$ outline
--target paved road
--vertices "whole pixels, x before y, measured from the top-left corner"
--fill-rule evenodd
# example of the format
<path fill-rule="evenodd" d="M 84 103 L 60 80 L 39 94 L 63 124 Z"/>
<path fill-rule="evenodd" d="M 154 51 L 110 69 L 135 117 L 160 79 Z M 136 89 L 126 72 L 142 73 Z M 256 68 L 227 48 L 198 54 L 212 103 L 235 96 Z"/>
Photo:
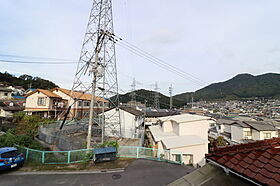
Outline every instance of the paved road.
<path fill-rule="evenodd" d="M 35 185 L 46 186 L 66 185 L 81 186 L 105 186 L 109 185 L 120 186 L 126 185 L 133 186 L 142 186 L 147 185 L 151 186 L 166 185 L 192 171 L 193 168 L 172 164 L 162 162 L 158 162 L 149 160 L 144 160 L 138 159 L 133 162 L 130 166 L 126 168 L 124 172 L 112 173 L 104 173 L 82 174 L 48 174 L 44 175 L 40 174 L 38 175 L 34 174 L 30 175 L 8 174 L 0 174 L 0 185 L 11 186 L 19 185 L 22 186 L 31 186 Z"/>

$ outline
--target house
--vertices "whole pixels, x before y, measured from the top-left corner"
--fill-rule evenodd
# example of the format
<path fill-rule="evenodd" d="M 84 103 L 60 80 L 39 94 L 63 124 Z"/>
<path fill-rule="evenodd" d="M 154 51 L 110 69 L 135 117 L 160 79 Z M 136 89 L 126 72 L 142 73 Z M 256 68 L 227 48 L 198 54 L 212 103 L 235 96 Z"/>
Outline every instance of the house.
<path fill-rule="evenodd" d="M 273 139 L 262 140 L 249 143 L 235 145 L 231 146 L 216 148 L 211 153 L 206 155 L 206 161 L 224 170 L 225 173 L 229 175 L 235 175 L 242 179 L 246 180 L 256 185 L 280 185 L 280 171 L 279 173 L 280 165 L 280 138 L 271 138 Z M 241 183 L 236 185 L 242 185 Z"/>
<path fill-rule="evenodd" d="M 12 97 L 12 89 L 11 89 L 7 87 L 2 86 L 1 88 L 0 86 L 0 99 L 11 99 Z"/>
<path fill-rule="evenodd" d="M 46 118 L 55 118 L 67 108 L 68 102 L 58 95 L 48 90 L 38 89 L 35 90 L 26 95 L 26 101 L 25 110 L 24 110 L 28 115 L 32 115 L 36 114 Z"/>
<path fill-rule="evenodd" d="M 63 100 L 67 100 L 68 103 L 67 107 L 70 105 L 72 105 L 70 111 L 69 117 L 71 118 L 75 117 L 76 118 L 88 118 L 89 116 L 90 107 L 91 99 L 92 95 L 87 93 L 81 92 L 68 90 L 63 88 L 55 88 L 50 90 L 53 93 L 61 97 Z M 95 110 L 98 110 L 102 105 L 103 102 L 106 108 L 110 107 L 109 106 L 109 101 L 105 99 L 100 97 L 96 97 L 96 101 L 97 101 L 96 105 L 94 107 Z"/>
<path fill-rule="evenodd" d="M 242 122 L 236 122 L 231 125 L 232 137 L 232 141 L 241 142 L 241 143 L 248 140 L 258 140 L 269 139 L 274 137 L 278 137 L 278 129 L 273 126 L 272 125 L 261 122 L 249 121 L 244 121 Z"/>
<path fill-rule="evenodd" d="M 264 122 L 246 120 L 248 121 L 242 121 L 227 119 L 217 119 L 215 125 L 210 128 L 209 131 L 209 137 L 213 138 L 217 138 L 218 136 L 222 136 L 225 140 L 232 144 L 237 144 L 246 142 L 250 141 L 268 139 L 275 137 L 278 137 L 278 129 L 272 125 Z"/>
<path fill-rule="evenodd" d="M 17 112 L 23 111 L 24 109 L 24 102 L 12 100 L 7 100 L 3 101 L 0 101 L 0 117 L 9 118 L 9 117 L 13 117 L 13 114 Z"/>
<path fill-rule="evenodd" d="M 203 116 L 188 114 L 177 115 L 164 117 L 159 118 L 159 125 L 150 126 L 147 134 L 150 143 L 153 148 L 169 150 L 173 151 L 171 155 L 173 160 L 178 161 L 182 160 L 186 164 L 190 164 L 198 166 L 203 166 L 205 163 L 204 155 L 208 152 L 208 132 L 209 126 L 212 122 L 211 118 Z"/>
<path fill-rule="evenodd" d="M 42 117 L 57 118 L 61 119 L 65 114 L 68 107 L 71 106 L 70 112 L 67 118 L 83 118 L 88 117 L 90 108 L 91 94 L 81 92 L 73 91 L 61 88 L 56 88 L 49 90 L 37 89 L 33 91 L 26 95 L 26 107 L 25 111 L 30 115 L 34 114 L 38 114 L 42 116 Z M 95 110 L 99 107 L 102 102 L 107 105 L 108 101 L 100 97 L 96 97 L 97 103 Z"/>
<path fill-rule="evenodd" d="M 143 138 L 144 132 L 144 113 L 134 108 L 121 106 L 122 107 L 116 108 L 111 108 L 107 110 L 104 112 L 106 125 L 105 131 L 105 135 L 108 136 L 114 137 L 115 136 L 119 136 L 119 135 L 124 138 Z M 118 133 L 119 130 L 114 128 L 113 126 L 110 126 L 110 123 L 113 122 L 112 119 L 113 118 L 115 114 L 119 114 L 120 118 L 120 122 L 121 134 Z"/>

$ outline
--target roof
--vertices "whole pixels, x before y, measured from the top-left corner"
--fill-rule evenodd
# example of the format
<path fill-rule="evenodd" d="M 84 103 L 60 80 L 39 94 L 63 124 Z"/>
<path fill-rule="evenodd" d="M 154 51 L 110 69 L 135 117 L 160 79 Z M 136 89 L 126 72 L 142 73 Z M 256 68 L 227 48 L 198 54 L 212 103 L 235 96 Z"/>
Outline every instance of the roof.
<path fill-rule="evenodd" d="M 211 186 L 221 185 L 232 186 L 241 185 L 243 186 L 252 185 L 251 183 L 233 174 L 231 174 L 227 175 L 221 168 L 209 163 L 204 166 L 180 178 L 169 184 L 168 186 L 192 186 L 196 185 Z"/>
<path fill-rule="evenodd" d="M 0 154 L 11 151 L 17 150 L 17 148 L 11 147 L 3 147 L 5 148 L 0 148 Z"/>
<path fill-rule="evenodd" d="M 206 159 L 214 162 L 221 166 L 225 167 L 236 173 L 253 181 L 261 184 L 274 185 L 280 185 L 280 138 L 274 138 L 255 142 L 223 147 L 214 149 L 212 153 L 206 155 Z"/>
<path fill-rule="evenodd" d="M 117 152 L 117 151 L 116 147 L 106 147 L 104 148 L 94 148 L 94 154 L 102 154 L 109 153 L 113 153 Z"/>
<path fill-rule="evenodd" d="M 85 100 L 89 100 L 90 102 L 92 95 L 87 93 L 83 92 L 74 91 L 62 88 L 55 88 L 50 90 L 53 92 L 55 90 L 59 90 L 65 94 L 75 99 Z M 96 100 L 99 101 L 105 102 L 109 102 L 109 101 L 103 98 L 99 97 L 96 96 Z"/>
<path fill-rule="evenodd" d="M 146 112 L 145 116 L 148 117 L 160 117 L 169 116 L 181 114 L 180 113 L 179 111 L 146 111 Z"/>
<path fill-rule="evenodd" d="M 6 111 L 23 111 L 24 110 L 24 106 L 3 106 L 5 107 L 0 107 L 2 109 Z"/>
<path fill-rule="evenodd" d="M 164 145 L 165 145 L 167 149 L 182 147 L 194 145 L 204 144 L 207 141 L 196 135 L 184 135 L 180 136 L 173 132 L 164 132 L 162 131 L 160 126 L 159 125 L 155 125 L 153 126 L 149 126 L 149 128 L 152 134 L 155 141 L 162 141 Z"/>
<path fill-rule="evenodd" d="M 202 120 L 208 120 L 211 118 L 209 117 L 203 116 L 191 114 L 181 114 L 179 115 L 178 115 L 163 117 L 158 118 L 163 121 L 165 121 L 172 120 L 177 122 L 178 123 L 190 122 Z"/>
<path fill-rule="evenodd" d="M 218 124 L 226 124 L 230 125 L 236 122 L 238 122 L 231 119 L 217 119 L 216 122 Z"/>
<path fill-rule="evenodd" d="M 195 145 L 198 145 L 207 143 L 207 141 L 198 136 L 194 135 L 182 135 L 184 136 L 180 136 L 165 138 L 161 140 L 168 150 L 169 149 L 183 147 Z"/>
<path fill-rule="evenodd" d="M 273 126 L 269 124 L 263 122 L 249 121 L 245 121 L 246 124 L 259 131 L 276 131 L 277 129 Z"/>
<path fill-rule="evenodd" d="M 26 95 L 26 97 L 27 97 L 35 93 L 40 92 L 51 98 L 61 98 L 61 97 L 51 91 L 42 89 L 35 89 L 37 90 L 33 91 Z"/>
<path fill-rule="evenodd" d="M 121 109 L 132 114 L 136 116 L 140 116 L 145 114 L 143 112 L 131 107 L 120 107 L 120 109 Z"/>
<path fill-rule="evenodd" d="M 173 132 L 164 132 L 162 131 L 160 126 L 159 125 L 155 125 L 153 126 L 149 126 L 149 128 L 155 140 L 155 141 L 159 141 L 165 138 L 170 137 L 174 137 L 179 136 Z"/>
<path fill-rule="evenodd" d="M 277 129 L 277 128 L 270 124 L 262 122 L 252 121 L 244 121 L 242 122 L 238 121 L 233 124 L 238 125 L 242 127 L 243 128 L 252 128 L 258 131 L 276 131 Z"/>

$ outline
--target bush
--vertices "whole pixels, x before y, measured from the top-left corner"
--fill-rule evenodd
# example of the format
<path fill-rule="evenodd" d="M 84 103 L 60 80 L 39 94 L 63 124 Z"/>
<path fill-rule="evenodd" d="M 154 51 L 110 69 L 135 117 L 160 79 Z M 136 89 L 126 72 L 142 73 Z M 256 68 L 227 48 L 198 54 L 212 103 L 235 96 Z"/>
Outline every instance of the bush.
<path fill-rule="evenodd" d="M 29 148 L 42 150 L 43 148 L 39 143 L 34 140 L 32 136 L 25 134 L 19 135 L 15 135 L 15 134 L 14 130 L 8 130 L 7 133 L 1 136 L 0 137 L 0 147 L 11 147 L 15 145 L 17 145 L 27 147 Z"/>
<path fill-rule="evenodd" d="M 115 147 L 118 148 L 119 146 L 118 142 L 116 141 L 106 141 L 102 144 L 97 146 L 97 148 L 111 147 Z"/>

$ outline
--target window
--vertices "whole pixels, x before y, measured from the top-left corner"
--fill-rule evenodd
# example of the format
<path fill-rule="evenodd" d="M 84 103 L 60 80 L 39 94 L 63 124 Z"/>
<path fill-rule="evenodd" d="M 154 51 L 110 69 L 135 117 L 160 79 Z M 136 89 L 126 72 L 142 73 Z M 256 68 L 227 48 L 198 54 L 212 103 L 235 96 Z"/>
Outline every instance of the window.
<path fill-rule="evenodd" d="M 37 104 L 40 105 L 46 105 L 45 97 L 38 97 L 38 101 Z"/>
<path fill-rule="evenodd" d="M 193 163 L 193 155 L 191 154 L 183 154 L 183 162 L 188 165 L 192 165 Z"/>
<path fill-rule="evenodd" d="M 84 106 L 90 106 L 90 102 L 88 101 L 84 101 Z"/>
<path fill-rule="evenodd" d="M 8 96 L 8 93 L 4 93 L 4 96 Z"/>
<path fill-rule="evenodd" d="M 6 152 L 1 154 L 1 158 L 10 158 L 18 156 L 19 154 L 17 150 L 12 151 Z"/>
<path fill-rule="evenodd" d="M 245 139 L 252 139 L 252 131 L 251 130 L 249 131 L 245 131 L 243 132 L 244 138 Z"/>
<path fill-rule="evenodd" d="M 180 162 L 181 162 L 181 155 L 179 154 L 175 154 L 175 161 Z"/>
<path fill-rule="evenodd" d="M 270 139 L 271 137 L 271 133 L 269 132 L 265 132 L 263 133 L 264 139 Z"/>
<path fill-rule="evenodd" d="M 82 100 L 79 100 L 78 102 L 78 106 L 81 107 L 83 103 Z"/>

